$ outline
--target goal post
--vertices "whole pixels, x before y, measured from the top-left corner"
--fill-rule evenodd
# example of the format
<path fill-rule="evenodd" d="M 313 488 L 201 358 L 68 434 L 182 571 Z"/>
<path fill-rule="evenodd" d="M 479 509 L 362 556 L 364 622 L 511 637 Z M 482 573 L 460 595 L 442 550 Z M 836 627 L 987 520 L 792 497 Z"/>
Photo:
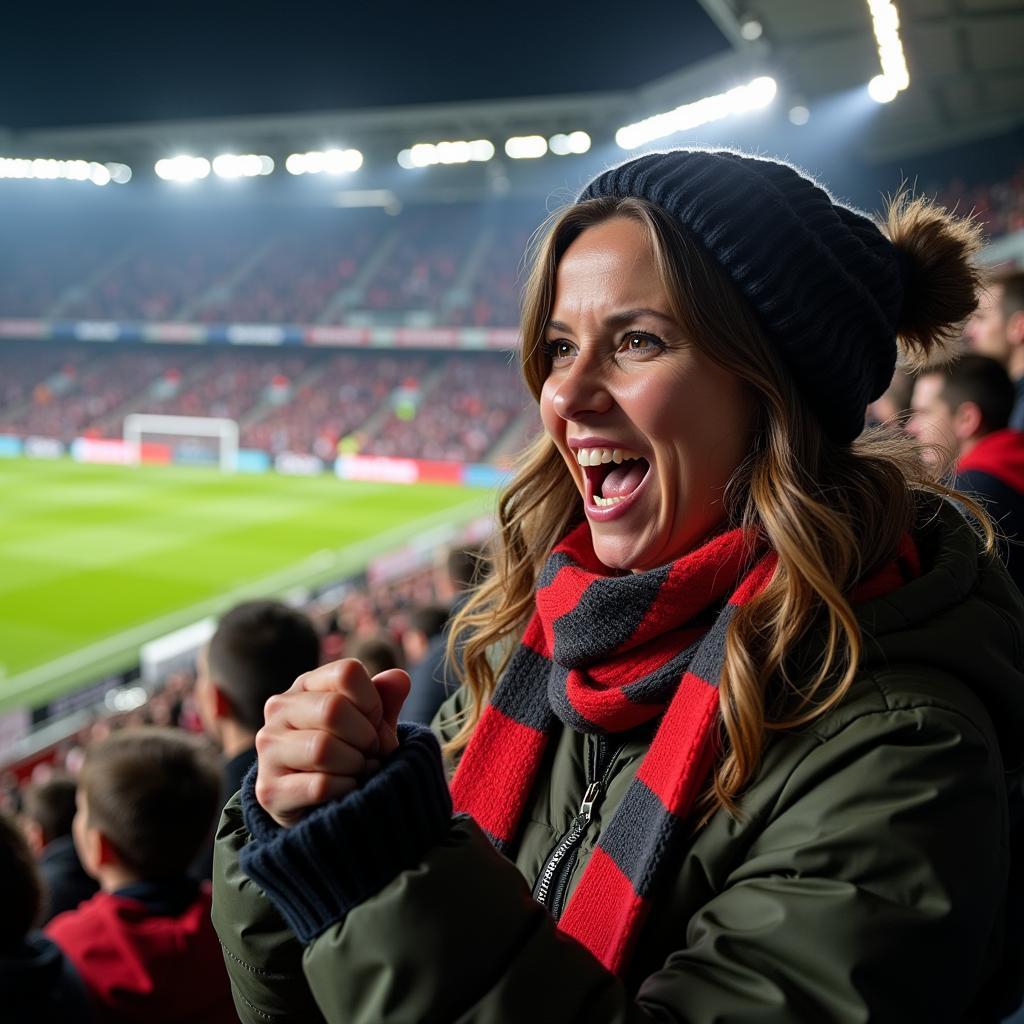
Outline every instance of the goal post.
<path fill-rule="evenodd" d="M 227 418 L 145 414 L 130 414 L 125 417 L 123 428 L 123 438 L 131 461 L 135 464 L 140 463 L 143 440 L 145 436 L 182 439 L 211 438 L 219 442 L 218 463 L 222 471 L 233 472 L 237 467 L 239 428 L 236 421 Z"/>

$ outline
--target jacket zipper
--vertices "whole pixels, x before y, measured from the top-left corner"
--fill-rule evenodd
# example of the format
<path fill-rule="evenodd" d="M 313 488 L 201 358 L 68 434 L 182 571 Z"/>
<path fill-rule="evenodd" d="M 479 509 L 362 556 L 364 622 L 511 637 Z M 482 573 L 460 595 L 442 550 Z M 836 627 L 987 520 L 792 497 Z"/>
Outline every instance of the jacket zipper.
<path fill-rule="evenodd" d="M 603 735 L 596 735 L 588 745 L 588 769 L 586 775 L 587 786 L 579 811 L 551 851 L 535 883 L 533 895 L 537 902 L 546 907 L 556 920 L 561 916 L 569 880 L 578 858 L 579 848 L 591 822 L 595 804 L 601 799 L 611 776 L 614 763 L 625 744 L 621 744 L 609 753 L 607 741 Z"/>

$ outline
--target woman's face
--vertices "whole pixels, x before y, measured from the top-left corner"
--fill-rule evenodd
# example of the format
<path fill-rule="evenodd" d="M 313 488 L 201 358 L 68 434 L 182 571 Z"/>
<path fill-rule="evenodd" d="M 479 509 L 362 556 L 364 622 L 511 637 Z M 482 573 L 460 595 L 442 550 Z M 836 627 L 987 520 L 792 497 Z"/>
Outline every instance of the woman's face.
<path fill-rule="evenodd" d="M 670 313 L 671 304 L 661 283 L 645 228 L 632 219 L 617 217 L 585 230 L 568 248 L 557 269 L 555 296 L 545 341 L 550 367 L 539 402 L 545 428 L 558 447 L 581 494 L 598 558 L 609 568 L 640 571 L 666 564 L 693 548 L 723 517 L 723 489 L 750 446 L 753 411 L 752 394 L 737 376 L 717 366 L 692 343 Z"/>

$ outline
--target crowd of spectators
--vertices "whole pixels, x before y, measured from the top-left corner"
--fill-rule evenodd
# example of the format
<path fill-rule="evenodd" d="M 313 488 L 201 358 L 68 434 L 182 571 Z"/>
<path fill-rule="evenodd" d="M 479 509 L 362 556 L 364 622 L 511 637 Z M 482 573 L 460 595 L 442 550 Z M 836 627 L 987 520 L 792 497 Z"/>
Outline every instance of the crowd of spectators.
<path fill-rule="evenodd" d="M 440 325 L 510 328 L 517 324 L 521 258 L 529 238 L 544 215 L 536 202 L 492 201 L 408 206 L 394 217 L 381 210 L 274 210 L 258 215 L 228 206 L 167 220 L 167 213 L 144 212 L 117 222 L 91 226 L 87 218 L 59 224 L 17 223 L 8 227 L 15 241 L 0 258 L 0 317 L 292 324 L 341 323 L 369 318 L 392 324 L 412 315 Z M 980 184 L 956 180 L 937 190 L 941 203 L 976 213 L 991 238 L 1024 228 L 1024 166 L 1007 180 Z"/>
<path fill-rule="evenodd" d="M 47 436 L 69 444 L 76 436 L 121 438 L 125 416 L 130 413 L 225 417 L 241 423 L 240 446 L 278 453 L 314 454 L 326 461 L 344 452 L 473 462 L 483 460 L 527 407 L 526 396 L 506 353 L 340 353 L 322 349 L 233 347 L 229 350 L 170 346 L 115 346 L 81 343 L 9 344 L 0 347 L 0 433 Z"/>
<path fill-rule="evenodd" d="M 480 461 L 503 436 L 515 419 L 523 414 L 527 404 L 525 391 L 507 355 L 483 354 L 470 360 L 450 360 L 438 364 L 429 382 L 412 379 L 400 392 L 392 412 L 360 449 L 362 453 L 387 456 L 413 455 L 424 459 Z"/>

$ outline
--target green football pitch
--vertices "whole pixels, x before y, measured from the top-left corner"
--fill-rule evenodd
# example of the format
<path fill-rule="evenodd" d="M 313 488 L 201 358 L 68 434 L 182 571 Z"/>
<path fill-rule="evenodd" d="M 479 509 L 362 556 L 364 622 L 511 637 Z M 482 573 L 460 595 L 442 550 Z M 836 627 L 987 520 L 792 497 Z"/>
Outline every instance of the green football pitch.
<path fill-rule="evenodd" d="M 331 477 L 233 476 L 213 470 L 172 467 L 117 467 L 12 459 L 0 461 L 0 711 L 39 705 L 57 695 L 133 664 L 142 643 L 221 610 L 244 597 L 282 595 L 293 587 L 328 581 L 362 569 L 369 559 L 448 524 L 491 512 L 494 492 L 427 485 L 410 486 L 344 482 Z"/>

